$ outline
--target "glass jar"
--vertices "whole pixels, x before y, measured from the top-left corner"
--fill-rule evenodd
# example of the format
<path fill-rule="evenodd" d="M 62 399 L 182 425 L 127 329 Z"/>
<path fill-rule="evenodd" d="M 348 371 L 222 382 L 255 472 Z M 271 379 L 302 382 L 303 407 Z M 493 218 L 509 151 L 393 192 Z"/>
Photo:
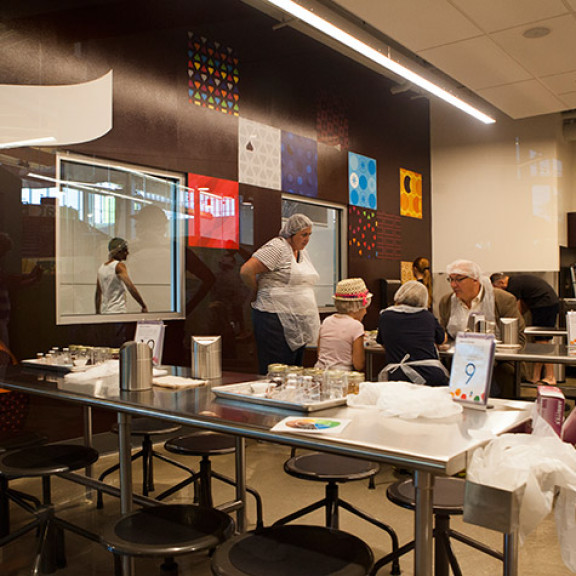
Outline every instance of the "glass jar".
<path fill-rule="evenodd" d="M 363 372 L 351 371 L 347 373 L 347 394 L 359 394 L 359 389 L 360 383 L 365 381 L 365 375 Z"/>
<path fill-rule="evenodd" d="M 288 367 L 284 364 L 277 363 L 268 365 L 267 377 L 269 381 L 274 383 L 278 386 L 284 384 L 286 372 Z"/>

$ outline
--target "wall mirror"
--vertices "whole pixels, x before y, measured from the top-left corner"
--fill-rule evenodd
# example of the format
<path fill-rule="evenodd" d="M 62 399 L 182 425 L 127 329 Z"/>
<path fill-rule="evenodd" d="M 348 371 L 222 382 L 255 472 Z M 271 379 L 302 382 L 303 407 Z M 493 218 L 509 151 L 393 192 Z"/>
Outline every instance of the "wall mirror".
<path fill-rule="evenodd" d="M 184 318 L 183 256 L 184 252 L 183 215 L 180 209 L 183 176 L 71 155 L 60 155 L 57 160 L 58 204 L 56 230 L 56 303 L 58 324 L 125 322 L 144 318 L 157 319 Z M 129 250 L 124 262 L 129 277 L 147 305 L 148 313 L 142 314 L 141 307 L 130 294 L 126 293 L 126 309 L 121 313 L 97 313 L 95 301 L 97 279 L 99 268 L 110 259 L 109 247 L 112 238 L 122 238 L 126 243 Z"/>

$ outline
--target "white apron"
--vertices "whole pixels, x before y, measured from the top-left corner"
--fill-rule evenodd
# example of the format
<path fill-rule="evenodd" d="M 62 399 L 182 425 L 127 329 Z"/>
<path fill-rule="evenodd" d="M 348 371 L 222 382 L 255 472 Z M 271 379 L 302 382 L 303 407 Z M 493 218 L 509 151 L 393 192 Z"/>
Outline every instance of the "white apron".
<path fill-rule="evenodd" d="M 319 276 L 306 251 L 301 250 L 299 263 L 292 255 L 288 282 L 259 287 L 258 292 L 258 302 L 262 304 L 263 309 L 274 310 L 277 314 L 282 325 L 287 343 L 292 351 L 308 344 L 317 344 L 320 321 L 314 290 L 314 285 L 318 282 Z"/>

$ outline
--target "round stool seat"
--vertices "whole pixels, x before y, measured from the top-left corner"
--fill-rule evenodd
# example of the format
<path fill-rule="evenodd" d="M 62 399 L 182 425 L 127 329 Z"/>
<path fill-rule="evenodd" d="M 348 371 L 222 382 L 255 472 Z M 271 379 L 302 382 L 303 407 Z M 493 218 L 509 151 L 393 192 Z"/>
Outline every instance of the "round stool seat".
<path fill-rule="evenodd" d="M 373 556 L 369 547 L 357 537 L 342 531 L 319 526 L 297 525 L 287 525 L 272 527 L 239 535 L 229 540 L 216 550 L 212 560 L 212 573 L 217 576 L 363 576 L 370 571 L 373 561 Z"/>
<path fill-rule="evenodd" d="M 174 438 L 167 441 L 164 446 L 166 450 L 175 453 L 194 456 L 219 455 L 234 453 L 236 447 L 236 439 L 230 435 L 208 431 L 199 432 Z"/>
<path fill-rule="evenodd" d="M 172 556 L 215 548 L 234 533 L 234 523 L 231 517 L 219 510 L 191 505 L 175 504 L 148 507 L 125 515 L 104 529 L 101 536 L 101 541 L 111 552 L 133 556 Z"/>
<path fill-rule="evenodd" d="M 88 466 L 96 461 L 99 455 L 97 451 L 92 448 L 80 445 L 66 444 L 47 444 L 5 453 L 0 459 L 0 471 L 5 475 L 27 477 L 40 476 L 72 471 Z"/>
<path fill-rule="evenodd" d="M 459 515 L 463 515 L 465 480 L 461 478 L 441 477 L 437 477 L 434 482 L 433 495 L 433 513 L 438 514 Z M 415 509 L 415 490 L 413 480 L 410 478 L 405 480 L 399 481 L 389 486 L 387 490 L 387 496 L 390 501 L 405 508 L 411 509 Z"/>
<path fill-rule="evenodd" d="M 131 435 L 157 435 L 168 434 L 177 432 L 182 426 L 153 418 L 139 418 L 132 420 L 131 428 Z M 111 431 L 118 434 L 118 424 L 116 423 L 111 426 Z"/>
<path fill-rule="evenodd" d="M 379 470 L 379 466 L 374 463 L 353 458 L 323 453 L 310 453 L 293 457 L 285 462 L 284 467 L 286 473 L 301 479 L 324 482 L 338 482 L 340 483 L 368 478 L 377 474 Z"/>

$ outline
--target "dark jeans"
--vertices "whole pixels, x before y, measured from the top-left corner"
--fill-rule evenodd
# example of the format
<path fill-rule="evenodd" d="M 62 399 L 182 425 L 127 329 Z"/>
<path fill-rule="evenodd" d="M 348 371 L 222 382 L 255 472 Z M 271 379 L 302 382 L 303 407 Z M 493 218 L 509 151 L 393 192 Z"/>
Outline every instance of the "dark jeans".
<path fill-rule="evenodd" d="M 267 374 L 269 364 L 277 363 L 301 366 L 302 364 L 305 346 L 293 351 L 291 350 L 287 343 L 284 335 L 283 328 L 277 314 L 252 309 L 252 319 L 258 354 L 259 373 L 263 375 Z"/>

